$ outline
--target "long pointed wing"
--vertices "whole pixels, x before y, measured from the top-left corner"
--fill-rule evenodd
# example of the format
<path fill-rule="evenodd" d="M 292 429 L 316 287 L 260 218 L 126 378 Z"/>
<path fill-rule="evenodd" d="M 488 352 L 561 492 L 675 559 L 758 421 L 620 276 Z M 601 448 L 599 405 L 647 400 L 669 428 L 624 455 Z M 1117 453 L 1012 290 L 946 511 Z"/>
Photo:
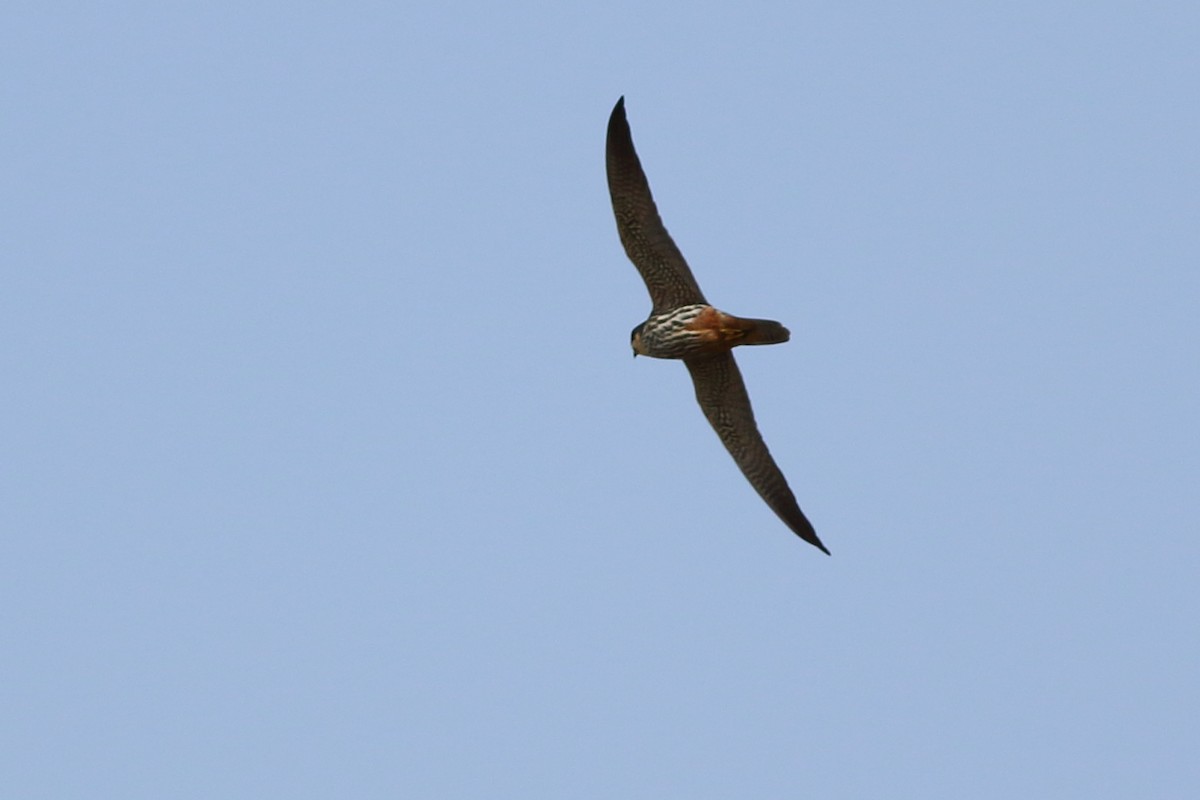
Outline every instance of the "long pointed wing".
<path fill-rule="evenodd" d="M 828 550 L 819 539 L 813 527 L 801 510 L 782 472 L 772 457 L 757 427 L 748 395 L 739 369 L 731 352 L 684 360 L 693 378 L 697 399 L 708 420 L 747 479 L 771 509 L 801 538 L 828 554 Z"/>
<path fill-rule="evenodd" d="M 645 175 L 634 147 L 622 97 L 613 109 L 608 125 L 606 148 L 606 166 L 609 189 L 620 239 L 628 256 L 640 273 L 649 290 L 655 314 L 681 306 L 707 303 L 685 260 L 660 219 Z"/>

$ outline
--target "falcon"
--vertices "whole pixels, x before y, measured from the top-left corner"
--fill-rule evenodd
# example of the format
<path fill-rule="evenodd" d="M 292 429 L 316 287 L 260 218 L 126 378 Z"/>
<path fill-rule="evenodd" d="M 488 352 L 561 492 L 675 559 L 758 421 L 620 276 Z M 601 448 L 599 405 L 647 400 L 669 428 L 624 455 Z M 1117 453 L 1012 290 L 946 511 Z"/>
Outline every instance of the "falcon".
<path fill-rule="evenodd" d="M 661 221 L 633 142 L 622 98 L 616 103 L 608 123 L 606 147 L 607 179 L 619 236 L 626 253 L 643 278 L 653 303 L 649 318 L 635 327 L 630 336 L 634 355 L 682 360 L 693 380 L 697 401 L 714 430 L 750 484 L 773 511 L 798 537 L 829 554 L 800 508 L 784 476 L 771 455 L 757 427 L 747 390 L 731 350 L 736 346 L 777 344 L 789 341 L 790 333 L 781 323 L 772 320 L 738 317 L 719 310 L 707 302 L 687 263 Z"/>

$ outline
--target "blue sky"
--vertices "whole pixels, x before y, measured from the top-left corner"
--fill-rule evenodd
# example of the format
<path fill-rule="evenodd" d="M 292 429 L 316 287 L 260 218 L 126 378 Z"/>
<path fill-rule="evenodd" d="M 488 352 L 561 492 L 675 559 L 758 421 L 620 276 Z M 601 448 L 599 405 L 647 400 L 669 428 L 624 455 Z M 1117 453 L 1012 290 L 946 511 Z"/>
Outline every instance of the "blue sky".
<path fill-rule="evenodd" d="M 1200 474 L 1200 196 L 1199 13 L 1193 3 L 665 3 L 21 3 L 4 12 L 1 51 L 4 291 L 0 296 L 2 481 L 0 485 L 0 770 L 10 796 L 31 798 L 488 797 L 1187 797 L 1200 790 L 1197 485 Z M 602 169 L 605 120 L 621 94 L 662 215 L 710 299 L 729 312 L 784 320 L 793 341 L 738 355 L 766 438 L 833 558 L 800 542 L 758 501 L 703 420 L 681 365 L 630 358 L 628 335 L 650 304 L 616 237 Z"/>

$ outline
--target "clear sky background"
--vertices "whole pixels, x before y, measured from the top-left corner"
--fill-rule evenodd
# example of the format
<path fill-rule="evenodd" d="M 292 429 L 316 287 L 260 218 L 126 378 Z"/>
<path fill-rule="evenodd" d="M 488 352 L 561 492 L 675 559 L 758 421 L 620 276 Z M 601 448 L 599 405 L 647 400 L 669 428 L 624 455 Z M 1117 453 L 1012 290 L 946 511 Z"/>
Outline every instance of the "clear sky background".
<path fill-rule="evenodd" d="M 1196 514 L 1200 472 L 1200 8 L 1193 2 L 617 3 L 13 3 L 0 24 L 1 208 L 0 784 L 9 798 L 1191 797 L 1200 792 L 1200 532 Z M 802 543 L 757 499 L 700 415 L 682 365 L 629 357 L 628 331 L 648 313 L 648 295 L 618 244 L 602 169 L 606 118 L 621 94 L 662 214 L 711 301 L 730 312 L 781 319 L 794 333 L 789 345 L 738 352 L 764 434 L 833 557 Z"/>

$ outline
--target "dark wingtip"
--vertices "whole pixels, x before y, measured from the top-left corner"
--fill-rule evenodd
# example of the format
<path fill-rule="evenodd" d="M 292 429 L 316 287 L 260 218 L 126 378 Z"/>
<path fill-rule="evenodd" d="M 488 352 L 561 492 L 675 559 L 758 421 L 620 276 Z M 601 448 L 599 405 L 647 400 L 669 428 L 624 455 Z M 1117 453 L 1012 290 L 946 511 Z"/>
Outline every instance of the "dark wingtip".
<path fill-rule="evenodd" d="M 617 102 L 612 111 L 607 125 L 606 149 L 610 172 L 616 159 L 616 163 L 634 161 L 636 169 L 640 170 L 640 163 L 636 162 L 637 157 L 632 141 L 632 135 L 626 118 L 623 95 Z"/>
<path fill-rule="evenodd" d="M 609 122 L 610 128 L 620 123 L 625 121 L 624 96 L 620 96 L 611 113 Z"/>
<path fill-rule="evenodd" d="M 832 554 L 820 540 L 812 526 L 808 525 L 806 530 L 800 530 L 793 527 L 793 530 L 800 538 L 816 547 L 826 554 L 831 556 Z"/>
<path fill-rule="evenodd" d="M 825 546 L 815 535 L 811 536 L 801 536 L 805 541 L 811 544 L 820 550 L 828 556 L 832 555 L 830 551 Z"/>
<path fill-rule="evenodd" d="M 797 505 L 795 505 L 793 499 L 790 510 L 786 508 L 782 511 L 776 509 L 774 504 L 769 504 L 786 525 L 797 537 L 819 549 L 827 555 L 832 555 L 819 538 L 814 527 Z M 790 496 L 790 490 L 786 493 Z"/>

